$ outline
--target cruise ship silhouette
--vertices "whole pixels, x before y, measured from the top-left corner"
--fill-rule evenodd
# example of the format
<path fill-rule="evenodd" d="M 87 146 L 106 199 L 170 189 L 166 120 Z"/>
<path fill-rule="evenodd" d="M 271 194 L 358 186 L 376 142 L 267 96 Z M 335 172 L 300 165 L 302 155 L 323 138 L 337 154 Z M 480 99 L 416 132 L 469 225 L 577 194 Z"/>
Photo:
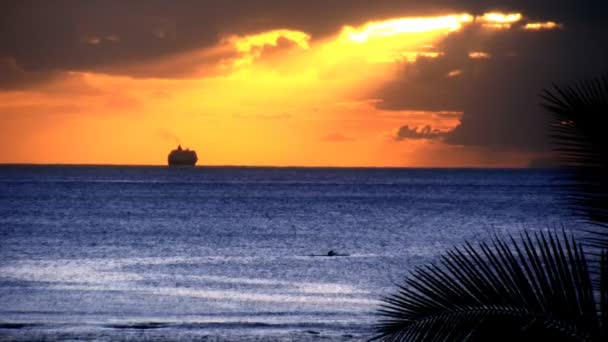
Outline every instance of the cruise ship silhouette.
<path fill-rule="evenodd" d="M 181 145 L 178 145 L 177 149 L 171 151 L 168 157 L 168 166 L 194 166 L 198 160 L 196 152 L 193 150 L 186 149 L 182 149 Z"/>

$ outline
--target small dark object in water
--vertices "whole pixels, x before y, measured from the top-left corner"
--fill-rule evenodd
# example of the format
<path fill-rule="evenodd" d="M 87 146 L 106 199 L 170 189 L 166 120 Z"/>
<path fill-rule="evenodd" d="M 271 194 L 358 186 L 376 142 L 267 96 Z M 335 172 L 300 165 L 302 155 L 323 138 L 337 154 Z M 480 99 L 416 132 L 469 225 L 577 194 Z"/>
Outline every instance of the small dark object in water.
<path fill-rule="evenodd" d="M 308 256 L 315 257 L 344 257 L 351 256 L 348 254 L 344 254 L 336 252 L 332 250 L 325 254 L 312 254 Z"/>
<path fill-rule="evenodd" d="M 345 254 L 336 252 L 332 250 L 330 250 L 327 254 L 328 257 L 341 256 L 346 257 L 344 256 L 349 256 L 349 254 Z"/>

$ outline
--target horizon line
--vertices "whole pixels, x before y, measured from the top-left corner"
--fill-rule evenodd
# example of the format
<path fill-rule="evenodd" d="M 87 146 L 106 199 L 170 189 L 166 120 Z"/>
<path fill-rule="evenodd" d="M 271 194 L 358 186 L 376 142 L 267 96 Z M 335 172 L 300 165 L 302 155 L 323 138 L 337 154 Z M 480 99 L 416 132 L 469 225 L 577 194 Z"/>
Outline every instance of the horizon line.
<path fill-rule="evenodd" d="M 0 167 L 15 166 L 30 166 L 47 167 L 51 166 L 98 167 L 123 167 L 180 168 L 270 168 L 281 168 L 285 169 L 289 168 L 308 169 L 501 169 L 506 170 L 511 169 L 515 170 L 532 169 L 553 169 L 556 167 L 541 167 L 519 166 L 368 166 L 364 165 L 356 166 L 327 166 L 283 165 L 248 165 L 226 164 L 199 165 L 183 167 L 172 167 L 165 164 L 138 164 L 88 163 L 6 163 L 0 162 Z"/>

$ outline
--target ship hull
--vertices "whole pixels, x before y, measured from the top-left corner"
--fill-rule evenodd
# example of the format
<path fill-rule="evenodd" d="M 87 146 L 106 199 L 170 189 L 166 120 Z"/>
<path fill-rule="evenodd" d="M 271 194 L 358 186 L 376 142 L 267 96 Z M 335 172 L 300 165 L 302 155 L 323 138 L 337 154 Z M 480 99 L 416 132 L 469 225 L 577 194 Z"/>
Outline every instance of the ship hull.
<path fill-rule="evenodd" d="M 187 166 L 191 167 L 195 166 L 196 162 L 197 161 L 173 161 L 169 160 L 168 163 L 169 166 Z"/>

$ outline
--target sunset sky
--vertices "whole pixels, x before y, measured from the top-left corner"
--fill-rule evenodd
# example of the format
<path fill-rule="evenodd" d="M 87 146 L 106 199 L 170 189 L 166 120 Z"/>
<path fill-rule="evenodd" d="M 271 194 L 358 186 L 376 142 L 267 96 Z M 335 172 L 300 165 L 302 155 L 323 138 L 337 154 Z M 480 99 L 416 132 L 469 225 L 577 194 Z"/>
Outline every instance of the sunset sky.
<path fill-rule="evenodd" d="M 549 155 L 543 114 L 538 104 L 540 89 L 562 82 L 594 76 L 605 72 L 608 59 L 606 8 L 602 1 L 516 1 L 296 0 L 110 1 L 3 1 L 0 5 L 0 163 L 165 164 L 168 152 L 179 144 L 197 150 L 200 165 L 343 166 L 524 167 Z"/>

